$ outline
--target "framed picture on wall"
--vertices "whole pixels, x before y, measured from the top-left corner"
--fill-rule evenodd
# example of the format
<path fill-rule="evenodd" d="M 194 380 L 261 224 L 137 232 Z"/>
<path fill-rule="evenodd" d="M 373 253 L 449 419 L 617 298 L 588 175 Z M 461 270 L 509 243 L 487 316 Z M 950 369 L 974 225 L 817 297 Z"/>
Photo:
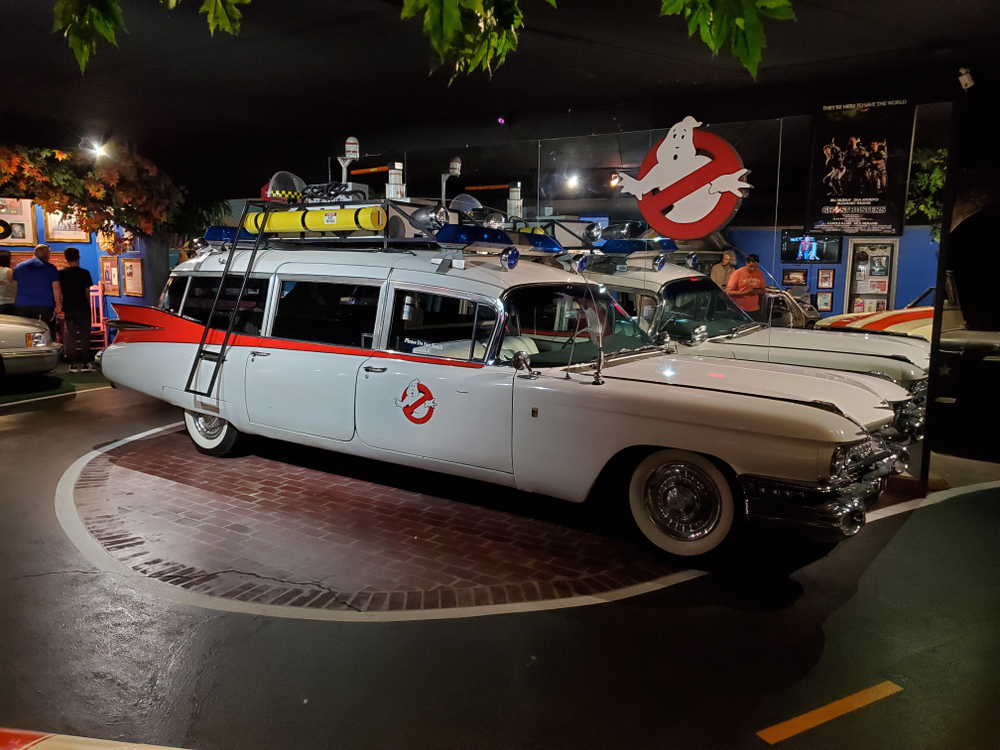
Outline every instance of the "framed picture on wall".
<path fill-rule="evenodd" d="M 816 297 L 817 303 L 817 310 L 822 312 L 832 311 L 833 301 L 833 292 L 819 292 Z"/>
<path fill-rule="evenodd" d="M 142 268 L 142 262 L 141 258 L 122 258 L 122 274 L 124 296 L 141 297 L 144 295 Z"/>
<path fill-rule="evenodd" d="M 105 296 L 121 297 L 118 258 L 114 256 L 103 256 L 100 258 L 101 268 L 101 283 L 103 286 Z"/>
<path fill-rule="evenodd" d="M 65 215 L 61 212 L 45 213 L 44 222 L 44 229 L 45 237 L 48 241 L 59 242 L 89 242 L 91 233 L 81 230 L 74 218 Z"/>
<path fill-rule="evenodd" d="M 835 269 L 818 269 L 817 286 L 818 289 L 833 289 L 835 282 Z"/>
<path fill-rule="evenodd" d="M 782 270 L 782 284 L 785 286 L 806 286 L 808 282 L 808 269 L 790 269 L 786 268 Z"/>
<path fill-rule="evenodd" d="M 11 234 L 4 239 L 0 240 L 0 246 L 34 246 L 36 242 L 36 237 L 33 206 L 29 200 L 0 198 L 0 218 L 11 226 Z"/>

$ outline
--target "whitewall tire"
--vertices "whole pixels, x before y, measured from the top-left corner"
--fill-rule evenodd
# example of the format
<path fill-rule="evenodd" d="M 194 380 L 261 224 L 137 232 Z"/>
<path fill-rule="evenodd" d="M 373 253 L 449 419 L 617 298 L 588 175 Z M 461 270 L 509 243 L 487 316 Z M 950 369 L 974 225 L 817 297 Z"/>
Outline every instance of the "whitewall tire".
<path fill-rule="evenodd" d="M 666 552 L 681 556 L 703 555 L 718 547 L 730 534 L 734 521 L 734 500 L 731 488 L 723 474 L 710 460 L 698 454 L 677 450 L 661 450 L 649 456 L 635 468 L 629 486 L 629 505 L 635 524 L 648 541 Z"/>
<path fill-rule="evenodd" d="M 237 446 L 241 441 L 242 434 L 228 422 L 220 417 L 185 410 L 184 414 L 187 431 L 199 452 L 215 456 L 225 456 L 234 452 Z"/>

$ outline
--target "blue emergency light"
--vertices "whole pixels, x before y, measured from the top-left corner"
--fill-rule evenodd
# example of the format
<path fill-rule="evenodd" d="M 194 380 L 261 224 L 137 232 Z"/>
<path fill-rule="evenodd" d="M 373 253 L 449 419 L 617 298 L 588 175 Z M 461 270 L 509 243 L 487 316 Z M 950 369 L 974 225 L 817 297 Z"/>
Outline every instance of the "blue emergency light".
<path fill-rule="evenodd" d="M 454 224 L 446 224 L 436 233 L 436 241 L 441 244 L 462 245 L 494 245 L 506 247 L 512 244 L 511 239 L 505 231 L 486 227 Z"/>

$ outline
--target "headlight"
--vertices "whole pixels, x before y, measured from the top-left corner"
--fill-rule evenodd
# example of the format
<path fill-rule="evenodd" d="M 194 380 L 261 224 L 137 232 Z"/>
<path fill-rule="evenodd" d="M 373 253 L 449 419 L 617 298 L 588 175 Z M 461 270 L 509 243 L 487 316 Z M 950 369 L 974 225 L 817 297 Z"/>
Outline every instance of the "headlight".
<path fill-rule="evenodd" d="M 836 449 L 831 460 L 831 476 L 837 476 L 851 471 L 852 468 L 874 454 L 875 448 L 871 440 L 868 439 L 860 442 L 841 446 Z"/>
<path fill-rule="evenodd" d="M 26 347 L 39 347 L 44 346 L 48 343 L 47 338 L 47 334 L 43 332 L 31 333 L 26 334 Z"/>

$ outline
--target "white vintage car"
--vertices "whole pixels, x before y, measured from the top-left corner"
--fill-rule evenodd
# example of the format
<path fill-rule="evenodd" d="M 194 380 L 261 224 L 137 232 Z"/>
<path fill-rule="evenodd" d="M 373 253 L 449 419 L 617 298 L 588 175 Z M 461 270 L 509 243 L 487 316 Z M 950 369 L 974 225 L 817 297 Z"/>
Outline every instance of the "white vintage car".
<path fill-rule="evenodd" d="M 516 252 L 482 253 L 482 246 L 441 248 L 428 242 L 376 240 L 359 248 L 268 240 L 247 274 L 250 250 L 217 251 L 177 266 L 157 308 L 118 306 L 117 339 L 102 355 L 102 371 L 111 381 L 182 407 L 189 435 L 200 451 L 221 456 L 235 449 L 244 434 L 260 435 L 487 481 L 580 503 L 589 497 L 628 509 L 642 535 L 662 549 L 678 555 L 699 555 L 719 546 L 741 518 L 782 523 L 843 538 L 857 532 L 890 473 L 902 470 L 903 451 L 893 444 L 909 395 L 885 380 L 757 361 L 674 355 L 651 339 L 605 290 L 576 273 L 518 260 Z"/>
<path fill-rule="evenodd" d="M 0 376 L 42 373 L 50 372 L 57 366 L 62 346 L 54 342 L 48 325 L 39 321 L 17 316 L 0 315 Z"/>
<path fill-rule="evenodd" d="M 921 339 L 886 334 L 789 328 L 758 323 L 742 310 L 708 277 L 697 271 L 670 263 L 654 253 L 639 253 L 632 256 L 593 256 L 588 278 L 605 286 L 646 331 L 653 335 L 666 332 L 679 346 L 679 352 L 698 356 L 816 367 L 887 378 L 906 388 L 921 408 L 925 407 L 930 353 L 930 343 Z"/>

